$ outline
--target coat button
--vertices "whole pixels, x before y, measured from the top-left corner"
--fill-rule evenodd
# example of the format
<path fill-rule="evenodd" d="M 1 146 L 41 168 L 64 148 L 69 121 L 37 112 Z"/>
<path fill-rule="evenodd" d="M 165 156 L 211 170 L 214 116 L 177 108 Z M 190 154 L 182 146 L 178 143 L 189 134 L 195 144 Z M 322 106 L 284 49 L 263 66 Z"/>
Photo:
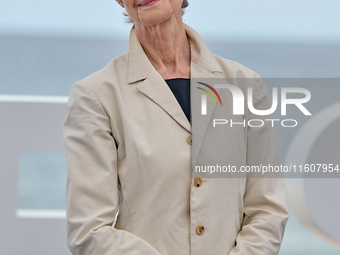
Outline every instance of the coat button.
<path fill-rule="evenodd" d="M 188 140 L 186 140 L 189 145 L 192 145 L 192 137 L 190 134 L 187 139 Z"/>
<path fill-rule="evenodd" d="M 197 188 L 198 187 L 202 186 L 202 179 L 200 177 L 196 177 L 195 179 L 194 177 L 194 184 Z"/>
<path fill-rule="evenodd" d="M 198 225 L 196 228 L 196 232 L 198 235 L 202 235 L 203 234 L 205 230 L 203 225 Z"/>

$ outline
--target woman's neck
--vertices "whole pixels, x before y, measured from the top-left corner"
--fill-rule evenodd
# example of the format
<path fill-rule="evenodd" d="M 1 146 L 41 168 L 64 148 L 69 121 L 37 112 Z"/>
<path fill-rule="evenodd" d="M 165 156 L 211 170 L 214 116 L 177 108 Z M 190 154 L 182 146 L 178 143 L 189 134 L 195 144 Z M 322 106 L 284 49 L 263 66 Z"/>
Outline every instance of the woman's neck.
<path fill-rule="evenodd" d="M 190 47 L 183 24 L 181 12 L 178 13 L 167 20 L 159 24 L 150 26 L 145 26 L 139 23 L 135 24 L 136 35 L 150 61 L 158 72 L 161 74 L 164 79 L 181 78 L 190 78 Z"/>

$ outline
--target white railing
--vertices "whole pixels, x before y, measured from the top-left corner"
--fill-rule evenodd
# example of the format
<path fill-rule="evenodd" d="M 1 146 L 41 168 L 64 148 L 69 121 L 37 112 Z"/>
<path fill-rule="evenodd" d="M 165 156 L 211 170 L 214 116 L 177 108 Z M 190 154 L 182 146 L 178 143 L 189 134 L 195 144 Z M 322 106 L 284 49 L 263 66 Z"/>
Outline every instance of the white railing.
<path fill-rule="evenodd" d="M 11 96 L 0 95 L 0 179 L 1 211 L 0 224 L 1 228 L 0 235 L 0 254 L 6 255 L 17 254 L 15 255 L 28 254 L 40 255 L 46 254 L 53 255 L 70 254 L 67 247 L 66 240 L 66 233 L 65 210 L 60 210 L 26 209 L 18 208 L 18 165 L 20 153 L 30 151 L 56 151 L 60 152 L 64 151 L 63 136 L 63 124 L 67 111 L 67 97 Z"/>

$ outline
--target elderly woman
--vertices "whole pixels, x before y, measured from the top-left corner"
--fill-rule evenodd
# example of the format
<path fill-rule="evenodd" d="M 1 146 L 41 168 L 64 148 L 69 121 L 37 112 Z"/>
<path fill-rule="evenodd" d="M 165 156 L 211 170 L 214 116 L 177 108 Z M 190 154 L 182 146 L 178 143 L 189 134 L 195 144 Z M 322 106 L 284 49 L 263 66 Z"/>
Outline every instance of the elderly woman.
<path fill-rule="evenodd" d="M 190 77 L 217 78 L 229 77 L 236 78 L 258 78 L 256 73 L 239 64 L 213 55 L 196 32 L 182 21 L 183 10 L 189 3 L 185 0 L 117 0 L 133 21 L 129 42 L 129 50 L 111 61 L 106 67 L 78 82 L 71 89 L 68 105 L 68 113 L 64 125 L 64 133 L 68 170 L 67 191 L 67 238 L 69 247 L 73 254 L 162 255 L 220 255 L 224 254 L 269 255 L 278 254 L 288 216 L 287 212 L 284 179 L 203 178 L 191 175 Z M 273 135 L 269 129 L 265 132 L 259 132 L 247 127 L 248 130 L 230 138 L 230 144 L 238 144 L 241 149 L 226 148 L 226 158 L 247 160 L 246 164 L 255 164 L 257 159 L 270 163 L 279 161 L 279 153 L 275 142 L 262 142 Z M 260 108 L 267 104 L 268 99 L 265 88 L 258 81 L 255 85 L 254 105 Z"/>

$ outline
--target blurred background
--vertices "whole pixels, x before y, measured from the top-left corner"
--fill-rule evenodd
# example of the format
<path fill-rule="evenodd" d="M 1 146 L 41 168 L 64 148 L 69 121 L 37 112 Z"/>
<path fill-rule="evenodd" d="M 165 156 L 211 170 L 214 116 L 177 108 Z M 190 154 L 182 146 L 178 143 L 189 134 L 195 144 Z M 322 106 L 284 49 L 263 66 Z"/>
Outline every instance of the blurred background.
<path fill-rule="evenodd" d="M 0 102 L 18 101 L 33 102 L 41 101 L 53 104 L 62 104 L 65 110 L 60 119 L 66 114 L 65 103 L 71 87 L 75 82 L 102 68 L 112 59 L 128 49 L 128 39 L 131 25 L 124 22 L 123 9 L 113 0 L 14 0 L 8 1 L 0 0 Z M 184 21 L 195 29 L 203 38 L 213 53 L 238 62 L 257 72 L 264 78 L 340 78 L 340 14 L 340 1 L 336 0 L 284 0 L 209 0 L 191 0 L 184 16 Z M 19 224 L 33 219 L 32 225 L 27 222 L 28 227 L 34 228 L 40 219 L 56 219 L 55 226 L 62 225 L 61 232 L 64 228 L 66 164 L 62 146 L 51 149 L 36 148 L 28 146 L 23 149 L 19 149 L 13 169 L 5 168 L 5 152 L 9 147 L 9 142 L 3 136 L 0 140 L 0 173 L 13 179 L 12 192 L 15 202 L 8 200 L 13 207 L 9 212 L 19 219 Z M 333 243 L 316 235 L 303 226 L 291 211 L 280 255 L 299 255 L 340 254 L 340 248 Z M 11 128 L 5 127 L 4 121 L 0 119 L 0 136 L 5 130 L 15 135 L 25 131 L 26 127 L 18 123 Z M 52 227 L 49 232 L 53 239 L 61 239 L 66 248 L 65 237 L 56 235 Z M 0 238 L 0 247 L 5 245 L 5 241 L 11 243 L 9 239 Z M 17 112 L 25 115 L 25 106 Z M 43 254 L 36 251 L 22 254 Z M 5 251 L 0 254 L 20 254 Z M 10 105 L 2 104 L 3 110 Z M 56 129 L 61 130 L 62 122 Z M 17 221 L 9 216 L 8 220 Z M 7 182 L 3 177 L 0 182 Z M 2 205 L 2 210 L 9 206 Z M 21 232 L 14 228 L 13 232 Z"/>

